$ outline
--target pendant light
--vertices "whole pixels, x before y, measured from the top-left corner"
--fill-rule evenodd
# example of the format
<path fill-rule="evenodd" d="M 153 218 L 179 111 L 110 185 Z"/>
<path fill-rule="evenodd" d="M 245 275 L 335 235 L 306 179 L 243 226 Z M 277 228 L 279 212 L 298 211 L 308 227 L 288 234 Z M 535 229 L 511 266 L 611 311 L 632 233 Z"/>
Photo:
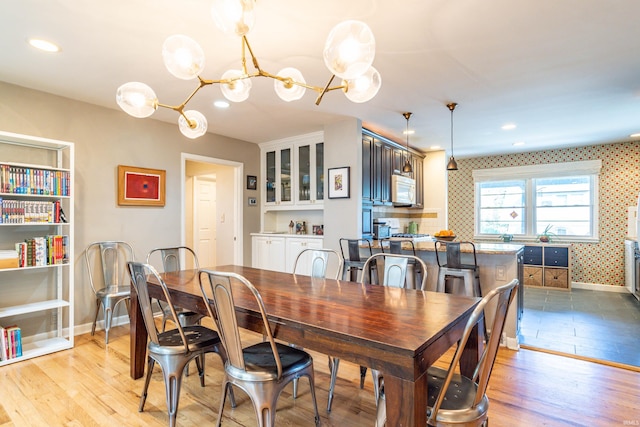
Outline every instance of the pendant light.
<path fill-rule="evenodd" d="M 450 103 L 446 105 L 449 109 L 451 113 L 451 155 L 449 161 L 447 165 L 447 171 L 454 171 L 458 170 L 458 169 L 457 163 L 454 157 L 453 150 L 453 114 L 454 110 L 457 105 L 457 103 Z"/>
<path fill-rule="evenodd" d="M 405 118 L 407 123 L 406 124 L 406 144 L 407 158 L 402 170 L 403 173 L 412 173 L 413 171 L 410 161 L 409 154 L 409 120 L 412 114 L 411 112 L 406 112 L 402 114 Z"/>

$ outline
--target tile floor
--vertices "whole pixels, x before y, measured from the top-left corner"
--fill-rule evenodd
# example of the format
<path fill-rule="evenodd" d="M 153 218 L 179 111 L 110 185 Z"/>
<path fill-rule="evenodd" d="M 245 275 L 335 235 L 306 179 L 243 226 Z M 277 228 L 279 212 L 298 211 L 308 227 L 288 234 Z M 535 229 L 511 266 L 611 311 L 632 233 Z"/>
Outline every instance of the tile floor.
<path fill-rule="evenodd" d="M 574 289 L 570 292 L 543 288 L 525 287 L 524 296 L 524 311 L 520 334 L 520 341 L 522 345 L 539 348 L 630 365 L 640 366 L 640 302 L 629 294 L 578 289 Z"/>

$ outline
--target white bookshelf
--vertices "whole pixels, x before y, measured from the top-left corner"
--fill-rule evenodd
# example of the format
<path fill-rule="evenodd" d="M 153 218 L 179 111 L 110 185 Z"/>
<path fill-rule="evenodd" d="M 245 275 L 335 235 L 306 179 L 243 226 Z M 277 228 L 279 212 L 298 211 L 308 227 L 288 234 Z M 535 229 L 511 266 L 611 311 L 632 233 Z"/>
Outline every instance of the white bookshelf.
<path fill-rule="evenodd" d="M 0 325 L 4 327 L 15 325 L 21 328 L 22 342 L 22 357 L 0 361 L 0 367 L 12 363 L 71 348 L 74 344 L 74 256 L 73 252 L 74 232 L 74 143 L 0 131 L 0 164 L 54 174 L 59 173 L 65 176 L 64 184 L 69 190 L 51 194 L 34 194 L 29 189 L 24 192 L 16 192 L 0 185 L 0 199 L 15 201 L 59 201 L 66 218 L 66 223 L 42 222 L 8 223 L 4 220 L 0 225 L 0 250 L 10 250 L 15 248 L 15 244 L 31 238 L 55 235 L 67 236 L 67 255 L 64 263 L 37 266 L 0 268 Z M 34 178 L 35 184 L 42 185 Z"/>

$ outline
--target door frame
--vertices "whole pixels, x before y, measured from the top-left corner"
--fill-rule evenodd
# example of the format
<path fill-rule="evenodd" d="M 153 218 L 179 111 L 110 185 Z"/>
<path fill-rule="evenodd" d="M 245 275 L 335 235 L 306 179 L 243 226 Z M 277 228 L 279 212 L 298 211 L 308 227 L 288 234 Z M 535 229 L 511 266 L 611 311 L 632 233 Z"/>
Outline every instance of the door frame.
<path fill-rule="evenodd" d="M 242 178 L 244 174 L 243 167 L 243 163 L 188 153 L 181 153 L 181 177 L 180 181 L 181 207 L 181 241 L 183 245 L 186 243 L 186 214 L 185 210 L 186 196 L 186 167 L 187 161 L 194 161 L 202 163 L 232 167 L 234 170 L 233 174 L 234 178 L 233 187 L 234 200 L 233 201 L 234 210 L 233 214 L 234 218 L 234 235 L 233 250 L 234 264 L 239 265 L 243 265 L 243 249 L 244 245 L 243 240 L 243 205 L 241 195 L 243 194 L 242 183 Z"/>

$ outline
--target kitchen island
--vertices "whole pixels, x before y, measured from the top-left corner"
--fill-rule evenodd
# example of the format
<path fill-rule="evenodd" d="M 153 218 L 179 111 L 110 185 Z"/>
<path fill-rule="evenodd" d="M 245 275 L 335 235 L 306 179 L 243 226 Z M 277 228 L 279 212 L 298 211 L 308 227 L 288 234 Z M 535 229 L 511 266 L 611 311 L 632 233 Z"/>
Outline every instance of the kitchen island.
<path fill-rule="evenodd" d="M 492 289 L 508 283 L 514 278 L 518 278 L 520 282 L 517 290 L 516 303 L 512 305 L 508 312 L 504 330 L 505 338 L 504 344 L 511 349 L 519 349 L 518 337 L 523 307 L 523 263 L 524 245 L 503 243 L 475 243 L 477 261 L 479 268 L 480 282 L 483 295 L 485 295 Z M 417 255 L 427 264 L 427 291 L 436 291 L 438 275 L 438 268 L 437 255 L 441 265 L 446 263 L 446 253 L 444 247 L 445 242 L 436 254 L 435 241 L 418 241 L 414 243 Z M 473 264 L 473 254 L 469 247 L 465 248 L 462 244 L 462 263 Z M 488 324 L 492 322 L 494 309 L 490 306 L 486 313 Z M 379 242 L 374 240 L 372 245 L 376 251 L 380 250 Z M 405 254 L 410 254 L 410 248 L 407 244 L 403 249 Z"/>

